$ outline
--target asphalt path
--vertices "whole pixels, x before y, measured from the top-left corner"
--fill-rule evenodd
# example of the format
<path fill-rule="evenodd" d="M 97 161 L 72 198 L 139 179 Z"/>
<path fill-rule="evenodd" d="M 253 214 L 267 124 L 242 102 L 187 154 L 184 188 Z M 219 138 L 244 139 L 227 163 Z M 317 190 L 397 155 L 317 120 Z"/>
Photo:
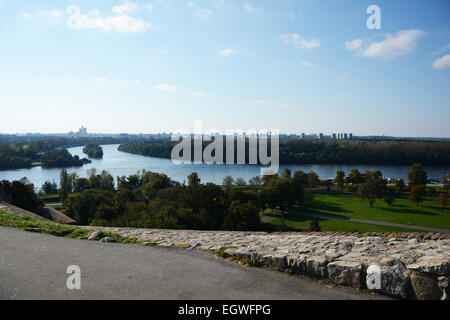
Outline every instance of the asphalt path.
<path fill-rule="evenodd" d="M 0 299 L 90 299 L 154 299 L 243 300 L 307 300 L 337 299 L 341 300 L 356 299 L 385 299 L 380 296 L 366 294 L 351 288 L 332 287 L 302 276 L 290 276 L 286 274 L 257 268 L 250 268 L 218 258 L 209 253 L 179 249 L 171 249 L 133 245 L 112 244 L 63 238 L 27 232 L 16 229 L 0 227 Z M 70 265 L 80 266 L 81 274 L 81 290 L 69 290 L 66 283 L 69 276 L 66 272 Z"/>

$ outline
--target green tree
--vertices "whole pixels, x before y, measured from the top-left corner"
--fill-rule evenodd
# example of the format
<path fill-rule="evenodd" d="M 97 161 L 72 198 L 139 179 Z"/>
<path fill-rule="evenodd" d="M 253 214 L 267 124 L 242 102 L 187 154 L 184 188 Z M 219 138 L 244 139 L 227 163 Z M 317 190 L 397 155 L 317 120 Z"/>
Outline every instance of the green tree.
<path fill-rule="evenodd" d="M 194 172 L 188 176 L 188 185 L 191 186 L 199 185 L 201 183 L 201 179 L 199 178 L 198 173 Z"/>
<path fill-rule="evenodd" d="M 257 176 L 254 177 L 249 179 L 249 184 L 252 185 L 257 186 L 255 185 L 260 185 L 262 184 L 262 180 L 261 177 Z"/>
<path fill-rule="evenodd" d="M 363 176 L 360 171 L 356 169 L 352 169 L 349 174 L 347 180 L 350 183 L 354 185 L 356 185 L 360 184 L 364 182 L 364 180 Z"/>
<path fill-rule="evenodd" d="M 58 194 L 58 187 L 56 183 L 54 182 L 46 181 L 42 186 L 41 190 L 43 194 L 47 195 L 51 195 Z"/>
<path fill-rule="evenodd" d="M 224 220 L 223 228 L 224 230 L 241 231 L 257 230 L 260 225 L 260 220 L 258 207 L 254 203 L 250 201 L 246 203 L 242 203 L 238 201 L 233 201 L 230 205 Z"/>
<path fill-rule="evenodd" d="M 443 212 L 444 210 L 447 205 L 448 201 L 447 197 L 447 193 L 445 192 L 441 192 L 437 200 L 437 205 L 438 203 L 439 207 L 440 205 Z"/>
<path fill-rule="evenodd" d="M 377 198 L 380 199 L 383 197 L 383 190 L 385 185 L 385 181 L 379 177 L 377 172 L 372 173 L 367 171 L 366 175 L 367 177 L 365 182 L 359 185 L 357 192 L 357 195 L 364 199 L 368 200 L 371 207 L 373 207 L 375 203 Z"/>
<path fill-rule="evenodd" d="M 426 189 L 425 185 L 416 185 L 411 188 L 411 190 L 410 197 L 411 201 L 419 205 L 422 203 L 426 194 Z"/>
<path fill-rule="evenodd" d="M 404 179 L 400 178 L 395 181 L 395 185 L 396 187 L 399 191 L 401 193 L 405 192 L 406 188 L 406 183 L 405 185 Z"/>
<path fill-rule="evenodd" d="M 426 185 L 427 183 L 427 175 L 421 164 L 417 163 L 416 163 L 411 166 L 411 167 L 408 173 L 408 178 L 410 187 L 411 187 L 422 185 Z"/>
<path fill-rule="evenodd" d="M 287 168 L 284 168 L 282 172 L 281 177 L 284 179 L 290 179 L 291 177 L 291 170 Z"/>
<path fill-rule="evenodd" d="M 294 172 L 293 179 L 299 183 L 300 184 L 304 186 L 304 187 L 308 185 L 308 175 L 303 172 L 304 171 L 298 170 Z"/>
<path fill-rule="evenodd" d="M 342 170 L 338 170 L 335 178 L 334 181 L 337 185 L 338 187 L 342 189 L 344 186 L 345 176 L 345 172 Z"/>
<path fill-rule="evenodd" d="M 444 176 L 442 181 L 444 185 L 445 190 L 449 191 L 450 189 L 450 173 L 449 173 Z"/>
<path fill-rule="evenodd" d="M 61 201 L 64 201 L 72 191 L 72 179 L 71 175 L 68 174 L 67 169 L 63 168 L 60 173 L 60 185 L 59 196 Z"/>
<path fill-rule="evenodd" d="M 9 202 L 13 205 L 29 211 L 34 212 L 39 214 L 39 210 L 44 206 L 43 202 L 39 199 L 34 190 L 34 185 L 29 183 L 26 179 L 22 179 L 19 181 L 15 181 L 11 182 L 4 180 L 0 182 L 0 195 L 3 201 Z"/>
<path fill-rule="evenodd" d="M 314 216 L 310 223 L 309 230 L 309 231 L 314 232 L 320 232 L 321 230 L 320 222 L 319 218 L 315 217 Z"/>
<path fill-rule="evenodd" d="M 395 200 L 396 199 L 392 196 L 385 196 L 383 199 L 385 203 L 389 206 L 392 206 Z"/>
<path fill-rule="evenodd" d="M 234 178 L 232 176 L 228 176 L 224 178 L 223 181 L 223 185 L 229 187 L 233 185 L 234 183 Z"/>
<path fill-rule="evenodd" d="M 308 185 L 311 187 L 316 187 L 319 181 L 319 176 L 314 171 L 310 171 L 308 174 Z"/>

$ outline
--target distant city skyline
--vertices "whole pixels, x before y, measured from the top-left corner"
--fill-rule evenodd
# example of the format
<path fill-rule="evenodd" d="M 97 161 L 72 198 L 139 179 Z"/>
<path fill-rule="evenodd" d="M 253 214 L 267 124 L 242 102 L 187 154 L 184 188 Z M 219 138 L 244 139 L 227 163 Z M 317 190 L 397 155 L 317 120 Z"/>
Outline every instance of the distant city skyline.
<path fill-rule="evenodd" d="M 302 133 L 294 132 L 280 132 L 280 136 L 297 136 L 303 139 L 333 140 L 349 140 L 361 138 L 369 138 L 373 137 L 382 138 L 416 138 L 449 139 L 445 137 L 423 137 L 413 136 L 409 137 L 401 136 L 387 136 L 382 134 L 376 135 L 370 135 L 366 136 L 362 135 L 356 135 L 353 133 L 310 133 L 300 132 Z M 0 135 L 5 134 L 9 135 L 32 136 L 40 135 L 41 136 L 52 135 L 59 136 L 80 137 L 110 135 L 150 135 L 148 136 L 155 135 L 168 136 L 172 135 L 173 131 L 150 133 L 146 132 L 132 133 L 120 132 L 122 133 L 102 132 L 89 132 L 87 127 L 81 126 L 78 131 L 43 133 L 36 132 L 12 133 L 6 133 L 0 132 Z M 216 133 L 226 135 L 225 133 L 221 132 Z M 194 132 L 189 133 L 194 135 Z"/>
<path fill-rule="evenodd" d="M 251 0 L 247 1 L 206 0 L 190 1 L 160 0 L 67 0 L 63 1 L 37 0 L 0 0 L 0 110 L 2 114 L 0 133 L 61 133 L 76 132 L 82 123 L 91 132 L 110 134 L 153 134 L 184 129 L 192 132 L 194 121 L 201 120 L 206 128 L 224 131 L 229 128 L 279 129 L 282 134 L 313 133 L 317 134 L 352 133 L 356 136 L 423 137 L 450 138 L 450 2 L 446 0 L 424 1 L 419 0 L 377 1 L 356 0 L 334 1 Z M 366 23 L 368 6 L 374 4 L 381 8 L 381 30 L 368 30 Z"/>

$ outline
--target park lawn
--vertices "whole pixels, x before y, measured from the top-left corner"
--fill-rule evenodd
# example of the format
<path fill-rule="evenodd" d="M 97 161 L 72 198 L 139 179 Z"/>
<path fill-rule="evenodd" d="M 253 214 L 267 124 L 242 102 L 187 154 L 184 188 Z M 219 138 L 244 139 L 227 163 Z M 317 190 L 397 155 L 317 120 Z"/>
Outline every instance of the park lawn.
<path fill-rule="evenodd" d="M 411 202 L 407 197 L 396 198 L 392 206 L 389 206 L 381 200 L 377 200 L 373 208 L 370 207 L 369 202 L 354 195 L 309 194 L 305 194 L 305 201 L 294 208 L 295 211 L 307 213 L 318 213 L 364 219 L 430 227 L 445 229 L 450 229 L 450 206 L 447 206 L 443 209 L 437 205 L 433 199 L 428 198 L 419 206 Z"/>
<path fill-rule="evenodd" d="M 386 233 L 409 232 L 420 232 L 422 231 L 415 230 L 392 227 L 375 225 L 366 224 L 348 221 L 333 220 L 322 218 L 319 219 L 320 223 L 321 231 L 334 232 L 357 232 L 362 233 L 379 232 Z M 292 214 L 287 214 L 284 221 L 288 231 L 308 231 L 313 217 L 309 217 Z M 281 223 L 281 218 L 277 218 L 268 223 L 277 226 Z"/>

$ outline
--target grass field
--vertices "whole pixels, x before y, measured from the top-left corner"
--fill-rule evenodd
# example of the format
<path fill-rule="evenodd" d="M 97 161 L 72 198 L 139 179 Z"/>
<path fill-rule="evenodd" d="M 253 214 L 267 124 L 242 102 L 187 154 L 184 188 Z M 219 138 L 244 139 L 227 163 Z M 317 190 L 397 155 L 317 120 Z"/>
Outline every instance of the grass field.
<path fill-rule="evenodd" d="M 446 229 L 450 229 L 450 205 L 443 209 L 437 205 L 433 199 L 427 198 L 420 207 L 405 198 L 396 198 L 392 206 L 390 206 L 378 199 L 373 208 L 370 207 L 369 203 L 353 195 L 306 194 L 305 195 L 305 201 L 301 204 L 295 207 L 294 211 L 309 213 L 318 213 L 379 221 L 384 221 L 396 223 L 439 228 Z M 355 224 L 350 222 L 329 220 L 323 222 L 324 227 L 329 226 L 331 227 L 336 226 L 346 228 L 348 224 Z M 304 218 L 295 216 L 295 221 L 291 215 L 289 221 L 296 222 L 300 227 L 302 221 L 297 221 Z M 360 223 L 354 225 L 363 228 Z M 370 226 L 370 228 L 378 228 L 378 226 Z"/>
<path fill-rule="evenodd" d="M 321 231 L 348 232 L 357 232 L 361 233 L 378 232 L 394 233 L 399 232 L 422 232 L 417 230 L 406 229 L 366 224 L 347 221 L 343 221 L 326 219 L 320 219 L 320 223 Z M 309 231 L 309 228 L 312 218 L 308 217 L 291 214 L 285 215 L 285 221 L 286 231 Z M 282 220 L 278 218 L 271 221 L 270 224 L 274 226 L 278 226 Z"/>

